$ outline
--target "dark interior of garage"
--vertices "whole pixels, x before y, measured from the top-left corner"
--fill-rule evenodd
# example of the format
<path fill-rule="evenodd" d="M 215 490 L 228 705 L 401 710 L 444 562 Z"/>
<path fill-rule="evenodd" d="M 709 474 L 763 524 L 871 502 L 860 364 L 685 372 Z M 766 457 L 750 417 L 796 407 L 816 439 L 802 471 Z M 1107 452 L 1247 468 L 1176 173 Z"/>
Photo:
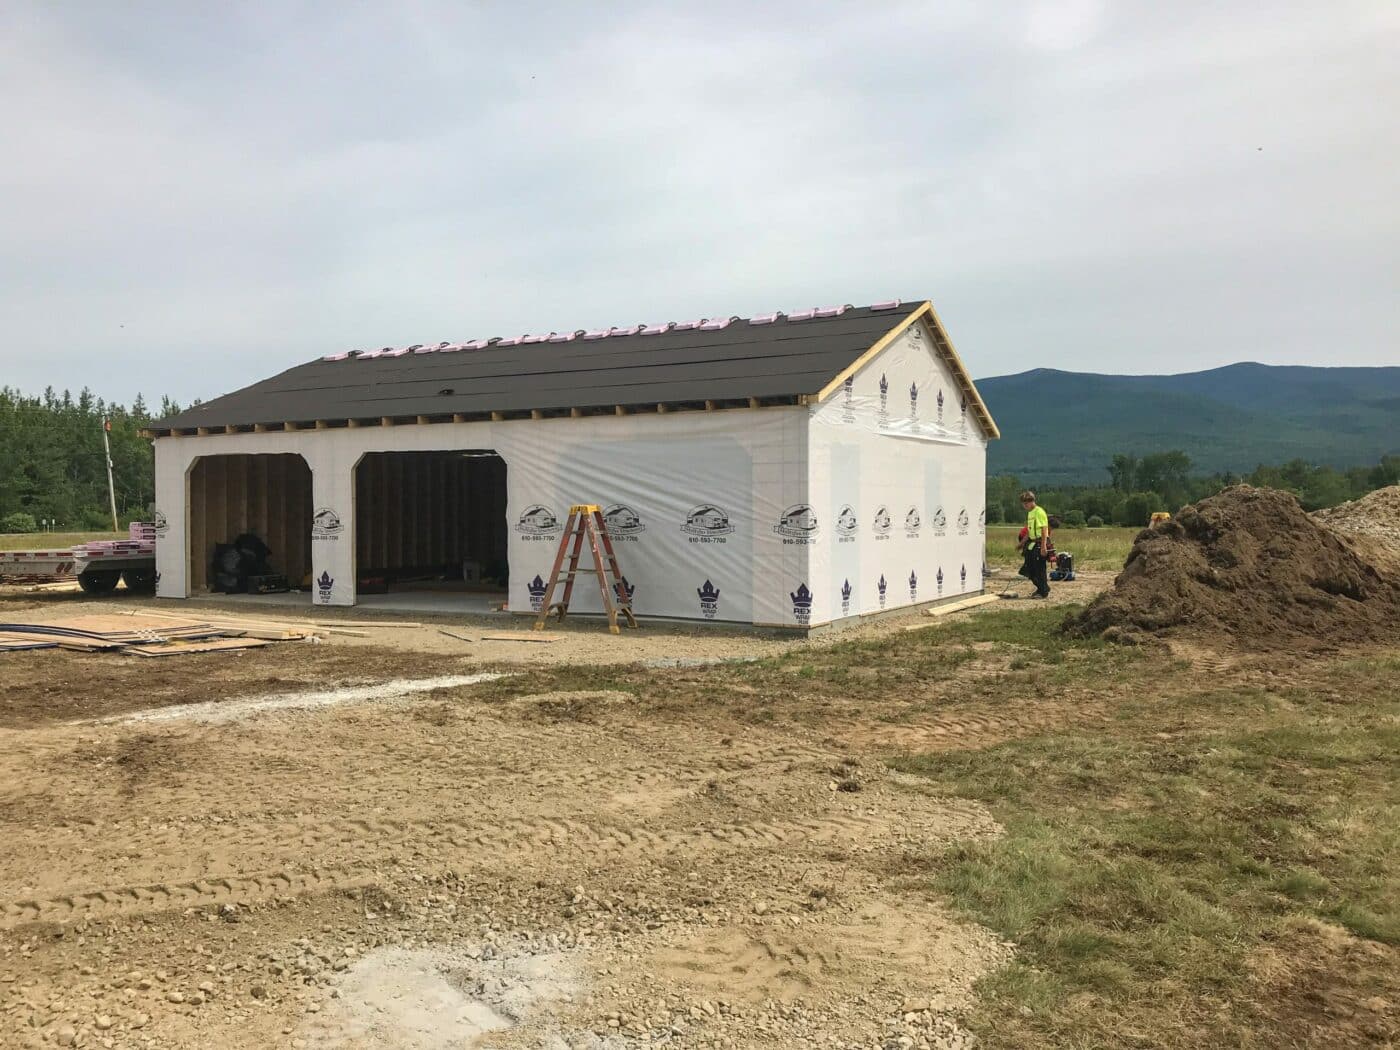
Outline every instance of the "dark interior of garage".
<path fill-rule="evenodd" d="M 362 594 L 387 590 L 456 588 L 486 591 L 504 590 L 507 576 L 506 463 L 489 449 L 452 451 L 367 453 L 355 467 L 355 525 L 357 586 Z"/>
<path fill-rule="evenodd" d="M 265 561 L 294 587 L 301 583 L 311 569 L 312 474 L 305 460 L 297 454 L 233 454 L 200 457 L 189 472 L 190 528 L 190 585 L 192 592 L 209 591 L 216 583 L 213 565 L 216 549 L 244 535 L 256 536 L 270 551 Z"/>

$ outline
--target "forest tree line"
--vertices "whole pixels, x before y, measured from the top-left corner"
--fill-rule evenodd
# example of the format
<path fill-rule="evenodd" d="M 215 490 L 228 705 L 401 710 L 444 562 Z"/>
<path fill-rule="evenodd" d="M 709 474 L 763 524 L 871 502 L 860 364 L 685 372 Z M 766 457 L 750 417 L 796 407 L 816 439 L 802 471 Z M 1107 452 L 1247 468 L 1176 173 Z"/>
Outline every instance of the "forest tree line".
<path fill-rule="evenodd" d="M 150 443 L 139 432 L 152 421 L 180 412 L 180 406 L 166 397 L 153 411 L 139 395 L 130 406 L 105 402 L 85 389 L 77 395 L 49 390 L 36 397 L 0 387 L 0 533 L 33 531 L 44 526 L 70 531 L 97 531 L 111 528 L 102 433 L 104 419 L 111 421 L 110 442 L 118 516 L 123 523 L 148 515 L 154 501 L 153 455 Z M 1095 486 L 1059 486 L 1038 491 L 1039 502 L 1066 525 L 1144 525 L 1154 511 L 1171 511 L 1240 482 L 1292 491 L 1309 511 L 1351 500 L 1377 488 L 1400 483 L 1400 456 L 1387 456 L 1374 466 L 1340 470 L 1296 460 L 1281 466 L 1261 466 L 1249 474 L 1193 475 L 1190 457 L 1178 450 L 1139 456 L 1118 454 L 1107 465 L 1108 483 Z M 1024 518 L 1018 495 L 1025 486 L 1013 475 L 999 475 L 987 481 L 987 522 L 1019 522 Z"/>
<path fill-rule="evenodd" d="M 151 421 L 179 411 L 179 405 L 165 397 L 154 411 L 139 395 L 129 406 L 105 402 L 84 388 L 76 397 L 66 390 L 58 394 L 51 388 L 36 398 L 4 386 L 0 391 L 0 532 L 33 532 L 49 522 L 49 527 L 65 531 L 108 531 L 112 527 L 103 439 L 103 421 L 111 420 L 110 440 L 117 511 L 122 523 L 146 517 L 154 501 L 153 454 L 150 442 L 139 433 Z"/>
<path fill-rule="evenodd" d="M 1038 503 L 1070 527 L 1113 525 L 1143 527 L 1155 511 L 1175 512 L 1181 507 L 1214 494 L 1231 485 L 1242 483 L 1291 491 L 1308 512 L 1356 499 L 1378 488 L 1400 483 L 1400 456 L 1384 456 L 1377 465 L 1343 470 L 1328 466 L 1314 466 L 1298 458 L 1280 466 L 1260 466 L 1248 474 L 1218 473 L 1207 475 L 1192 475 L 1192 460 L 1183 452 L 1176 450 L 1140 456 L 1117 454 L 1106 467 L 1108 483 L 1096 486 L 1058 486 L 1037 490 Z M 987 519 L 989 523 L 1023 523 L 1025 516 L 1018 497 L 1025 486 L 1013 475 L 1001 475 L 987 479 Z"/>

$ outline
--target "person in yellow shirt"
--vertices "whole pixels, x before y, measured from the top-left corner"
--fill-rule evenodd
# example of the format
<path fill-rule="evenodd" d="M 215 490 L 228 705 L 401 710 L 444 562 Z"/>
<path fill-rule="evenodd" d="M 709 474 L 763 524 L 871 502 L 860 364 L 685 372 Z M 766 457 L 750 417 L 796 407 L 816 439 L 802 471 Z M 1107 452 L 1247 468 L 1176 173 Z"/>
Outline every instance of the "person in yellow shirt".
<path fill-rule="evenodd" d="M 1050 531 L 1047 512 L 1037 504 L 1035 493 L 1029 490 L 1021 493 L 1021 502 L 1027 513 L 1026 538 L 1023 553 L 1025 561 L 1022 574 L 1027 576 L 1037 588 L 1033 598 L 1042 599 L 1048 598 L 1050 591 L 1048 579 L 1048 555 L 1050 539 Z"/>

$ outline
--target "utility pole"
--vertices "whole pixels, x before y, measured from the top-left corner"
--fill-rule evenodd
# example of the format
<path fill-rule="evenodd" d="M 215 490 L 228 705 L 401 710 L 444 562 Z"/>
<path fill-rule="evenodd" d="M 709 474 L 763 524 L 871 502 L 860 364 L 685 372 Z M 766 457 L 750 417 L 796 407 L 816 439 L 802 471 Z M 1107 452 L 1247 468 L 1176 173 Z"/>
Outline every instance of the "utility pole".
<path fill-rule="evenodd" d="M 111 456 L 109 435 L 111 427 L 109 419 L 103 418 L 103 434 L 109 491 L 109 499 L 114 533 L 120 531 L 116 506 L 113 475 L 113 462 Z"/>

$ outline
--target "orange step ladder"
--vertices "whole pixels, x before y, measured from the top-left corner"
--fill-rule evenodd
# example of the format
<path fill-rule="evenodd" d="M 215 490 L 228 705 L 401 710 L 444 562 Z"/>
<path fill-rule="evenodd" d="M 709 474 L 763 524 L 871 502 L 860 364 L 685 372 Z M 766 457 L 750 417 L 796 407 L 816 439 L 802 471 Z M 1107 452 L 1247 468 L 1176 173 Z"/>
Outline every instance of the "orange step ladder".
<path fill-rule="evenodd" d="M 631 608 L 631 600 L 599 505 L 581 504 L 570 507 L 567 525 L 561 537 L 556 557 L 539 615 L 532 627 L 542 631 L 551 612 L 555 612 L 561 622 L 567 614 L 576 576 L 581 573 L 597 575 L 603 604 L 612 633 L 620 634 L 618 619 L 620 613 L 631 627 L 636 628 L 638 624 Z M 593 557 L 593 568 L 581 568 L 579 564 L 586 537 Z M 562 577 L 564 581 L 562 601 L 553 603 L 555 590 Z M 569 559 L 568 570 L 560 577 L 567 551 Z"/>

